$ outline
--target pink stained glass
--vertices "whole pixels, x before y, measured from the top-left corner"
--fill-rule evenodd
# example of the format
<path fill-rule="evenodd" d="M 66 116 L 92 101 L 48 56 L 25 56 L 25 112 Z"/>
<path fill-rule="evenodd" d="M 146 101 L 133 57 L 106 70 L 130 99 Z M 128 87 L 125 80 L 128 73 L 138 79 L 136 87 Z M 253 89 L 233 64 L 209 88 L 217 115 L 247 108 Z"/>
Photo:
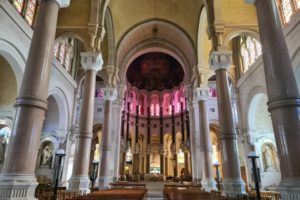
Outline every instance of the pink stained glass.
<path fill-rule="evenodd" d="M 36 0 L 29 0 L 26 7 L 25 15 L 25 19 L 30 26 L 33 24 L 33 21 L 35 13 L 37 2 Z"/>
<path fill-rule="evenodd" d="M 24 5 L 24 0 L 14 0 L 13 3 L 13 4 L 18 12 L 21 13 L 22 13 L 22 12 Z"/>

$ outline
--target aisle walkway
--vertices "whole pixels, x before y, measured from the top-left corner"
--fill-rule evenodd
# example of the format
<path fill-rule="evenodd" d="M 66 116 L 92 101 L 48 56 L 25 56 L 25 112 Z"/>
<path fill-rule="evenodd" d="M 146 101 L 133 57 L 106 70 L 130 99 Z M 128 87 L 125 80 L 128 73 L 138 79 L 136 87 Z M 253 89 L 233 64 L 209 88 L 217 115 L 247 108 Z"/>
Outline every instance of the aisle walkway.
<path fill-rule="evenodd" d="M 161 200 L 165 199 L 163 197 L 163 191 L 165 182 L 145 182 L 146 186 L 147 191 L 148 189 L 147 196 L 147 200 Z"/>

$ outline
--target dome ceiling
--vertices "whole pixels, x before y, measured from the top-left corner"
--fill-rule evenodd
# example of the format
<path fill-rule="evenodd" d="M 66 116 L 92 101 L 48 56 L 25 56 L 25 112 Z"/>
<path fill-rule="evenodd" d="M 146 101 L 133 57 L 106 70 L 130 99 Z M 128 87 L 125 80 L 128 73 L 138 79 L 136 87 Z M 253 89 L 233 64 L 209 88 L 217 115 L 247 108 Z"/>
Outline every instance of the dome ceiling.
<path fill-rule="evenodd" d="M 148 53 L 140 56 L 131 63 L 128 69 L 126 74 L 127 80 L 131 85 L 140 89 L 144 89 L 150 91 L 156 90 L 161 91 L 167 89 L 171 89 L 175 87 L 180 85 L 183 80 L 184 76 L 184 72 L 180 64 L 172 57 L 168 55 L 163 53 L 154 52 L 152 53 Z"/>

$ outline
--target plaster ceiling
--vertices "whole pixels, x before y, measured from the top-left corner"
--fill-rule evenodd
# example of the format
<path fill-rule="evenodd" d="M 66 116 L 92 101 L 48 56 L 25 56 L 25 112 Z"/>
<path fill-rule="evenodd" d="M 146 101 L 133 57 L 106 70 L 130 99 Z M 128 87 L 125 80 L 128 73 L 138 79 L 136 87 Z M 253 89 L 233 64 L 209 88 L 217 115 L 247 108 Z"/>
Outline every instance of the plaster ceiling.
<path fill-rule="evenodd" d="M 182 29 L 187 33 L 194 43 L 196 43 L 199 20 L 200 13 L 202 5 L 202 0 L 111 0 L 109 8 L 111 9 L 114 26 L 115 35 L 116 43 L 120 40 L 120 38 L 134 26 L 142 22 L 147 21 L 151 19 L 158 19 L 168 21 L 178 26 Z"/>

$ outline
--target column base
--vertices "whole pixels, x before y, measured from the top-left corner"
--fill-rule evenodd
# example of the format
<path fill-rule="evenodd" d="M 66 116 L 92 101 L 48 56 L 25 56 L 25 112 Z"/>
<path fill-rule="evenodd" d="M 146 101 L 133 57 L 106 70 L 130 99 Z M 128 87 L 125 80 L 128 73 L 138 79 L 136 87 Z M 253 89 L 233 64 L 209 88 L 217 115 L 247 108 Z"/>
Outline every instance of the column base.
<path fill-rule="evenodd" d="M 209 192 L 213 190 L 217 191 L 216 182 L 213 178 L 204 178 L 201 180 L 201 184 L 204 191 Z"/>
<path fill-rule="evenodd" d="M 113 183 L 113 177 L 99 177 L 99 189 L 108 189 L 109 187 L 109 185 L 112 181 Z"/>
<path fill-rule="evenodd" d="M 35 200 L 37 199 L 33 196 L 35 195 L 35 190 L 38 184 L 34 175 L 6 175 L 4 174 L 0 176 L 0 199 L 5 200 L 11 199 L 14 200 Z"/>
<path fill-rule="evenodd" d="M 298 179 L 285 179 L 284 181 L 283 179 L 277 188 L 277 191 L 280 192 L 282 200 L 300 200 L 300 180 Z"/>
<path fill-rule="evenodd" d="M 202 178 L 193 178 L 193 182 L 197 184 L 201 184 L 201 182 Z"/>
<path fill-rule="evenodd" d="M 84 176 L 72 176 L 69 181 L 69 185 L 68 190 L 75 191 L 79 194 L 82 195 L 90 193 L 90 181 L 88 177 Z"/>
<path fill-rule="evenodd" d="M 245 185 L 244 181 L 240 178 L 224 178 L 224 179 L 221 185 L 222 189 L 222 195 L 223 195 L 227 197 L 233 197 L 233 198 L 237 196 L 238 195 L 242 194 L 246 194 L 245 187 Z"/>

